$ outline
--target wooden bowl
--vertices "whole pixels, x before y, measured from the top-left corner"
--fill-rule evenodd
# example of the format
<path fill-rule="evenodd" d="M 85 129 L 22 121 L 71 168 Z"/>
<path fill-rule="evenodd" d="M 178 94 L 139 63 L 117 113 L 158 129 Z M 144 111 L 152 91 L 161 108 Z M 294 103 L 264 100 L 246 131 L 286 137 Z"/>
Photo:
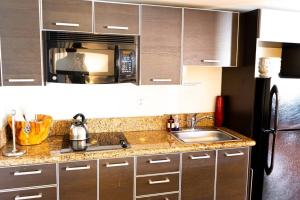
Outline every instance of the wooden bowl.
<path fill-rule="evenodd" d="M 15 121 L 16 139 L 17 144 L 22 145 L 34 145 L 42 143 L 48 136 L 49 134 L 49 130 L 52 123 L 52 117 L 47 115 L 43 115 L 39 114 L 38 116 L 37 114 L 37 121 L 30 121 L 30 131 L 26 131 L 26 122 L 24 121 Z M 9 126 L 12 127 L 12 119 L 10 116 L 8 119 Z"/>

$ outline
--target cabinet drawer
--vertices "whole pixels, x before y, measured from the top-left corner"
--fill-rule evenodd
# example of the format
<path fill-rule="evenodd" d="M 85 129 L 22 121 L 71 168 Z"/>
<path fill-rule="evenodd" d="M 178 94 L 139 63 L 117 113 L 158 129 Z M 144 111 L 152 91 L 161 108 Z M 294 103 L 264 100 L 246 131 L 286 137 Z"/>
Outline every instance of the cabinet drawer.
<path fill-rule="evenodd" d="M 179 189 L 179 174 L 168 174 L 166 175 L 149 176 L 145 177 L 138 177 L 136 181 L 136 190 L 137 196 L 149 194 L 153 194 L 167 192 L 178 191 Z"/>
<path fill-rule="evenodd" d="M 42 4 L 43 24 L 43 28 L 45 29 L 60 30 L 75 31 L 88 32 L 92 32 L 92 2 L 83 0 L 43 0 Z"/>
<path fill-rule="evenodd" d="M 100 33 L 107 33 L 130 34 L 139 34 L 139 6 L 137 5 L 121 4 L 111 3 L 95 2 L 95 32 Z"/>
<path fill-rule="evenodd" d="M 165 195 L 161 195 L 149 197 L 139 198 L 136 199 L 139 200 L 178 200 L 178 194 L 169 194 Z"/>
<path fill-rule="evenodd" d="M 56 198 L 56 190 L 55 186 L 50 188 L 36 189 L 20 191 L 10 192 L 4 193 L 0 193 L 0 199 L 3 200 L 27 200 L 31 199 L 44 200 L 55 200 Z"/>
<path fill-rule="evenodd" d="M 137 175 L 151 174 L 160 173 L 172 172 L 179 171 L 179 165 L 180 155 L 178 154 L 168 154 L 166 155 L 160 155 L 146 156 L 138 157 L 137 160 Z"/>
<path fill-rule="evenodd" d="M 55 164 L 51 164 L 47 165 L 43 165 L 25 166 L 18 167 L 4 168 L 0 168 L 0 189 L 18 188 L 21 187 L 37 186 L 41 185 L 56 184 L 56 171 Z"/>
<path fill-rule="evenodd" d="M 97 200 L 97 161 L 82 161 L 80 162 L 72 162 L 59 164 L 59 172 L 60 190 L 59 188 L 60 196 L 60 200 L 83 200 L 81 199 L 88 200 Z"/>
<path fill-rule="evenodd" d="M 100 195 L 99 199 L 104 200 L 119 199 L 126 200 L 133 200 L 134 171 L 134 158 L 119 158 L 117 159 L 107 159 L 99 160 L 99 195 Z"/>

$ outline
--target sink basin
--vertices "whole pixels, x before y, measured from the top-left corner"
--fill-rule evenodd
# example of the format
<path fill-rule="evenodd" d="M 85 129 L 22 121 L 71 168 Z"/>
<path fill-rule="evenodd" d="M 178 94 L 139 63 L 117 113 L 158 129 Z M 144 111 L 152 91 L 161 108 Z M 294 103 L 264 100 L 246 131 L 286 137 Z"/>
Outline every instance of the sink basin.
<path fill-rule="evenodd" d="M 172 132 L 172 134 L 180 140 L 186 143 L 203 143 L 214 142 L 233 141 L 238 140 L 240 139 L 224 131 L 216 129 L 186 129 L 180 131 Z"/>

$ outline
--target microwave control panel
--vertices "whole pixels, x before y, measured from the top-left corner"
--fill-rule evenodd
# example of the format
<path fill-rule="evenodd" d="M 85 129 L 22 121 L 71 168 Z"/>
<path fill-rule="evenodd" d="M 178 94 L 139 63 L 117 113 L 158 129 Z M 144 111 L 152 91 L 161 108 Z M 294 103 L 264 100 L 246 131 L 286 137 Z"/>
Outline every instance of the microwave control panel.
<path fill-rule="evenodd" d="M 135 62 L 135 52 L 132 50 L 121 50 L 120 63 L 120 74 L 123 75 L 130 75 L 135 74 L 135 67 L 136 69 Z"/>

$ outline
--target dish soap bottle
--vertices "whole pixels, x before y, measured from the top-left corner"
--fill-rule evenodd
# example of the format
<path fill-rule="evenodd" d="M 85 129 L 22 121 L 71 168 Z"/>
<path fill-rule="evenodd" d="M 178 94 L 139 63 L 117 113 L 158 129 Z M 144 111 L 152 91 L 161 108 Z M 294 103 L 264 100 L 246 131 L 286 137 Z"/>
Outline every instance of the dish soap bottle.
<path fill-rule="evenodd" d="M 171 132 L 173 130 L 174 126 L 174 120 L 171 114 L 170 117 L 167 122 L 167 130 Z"/>

